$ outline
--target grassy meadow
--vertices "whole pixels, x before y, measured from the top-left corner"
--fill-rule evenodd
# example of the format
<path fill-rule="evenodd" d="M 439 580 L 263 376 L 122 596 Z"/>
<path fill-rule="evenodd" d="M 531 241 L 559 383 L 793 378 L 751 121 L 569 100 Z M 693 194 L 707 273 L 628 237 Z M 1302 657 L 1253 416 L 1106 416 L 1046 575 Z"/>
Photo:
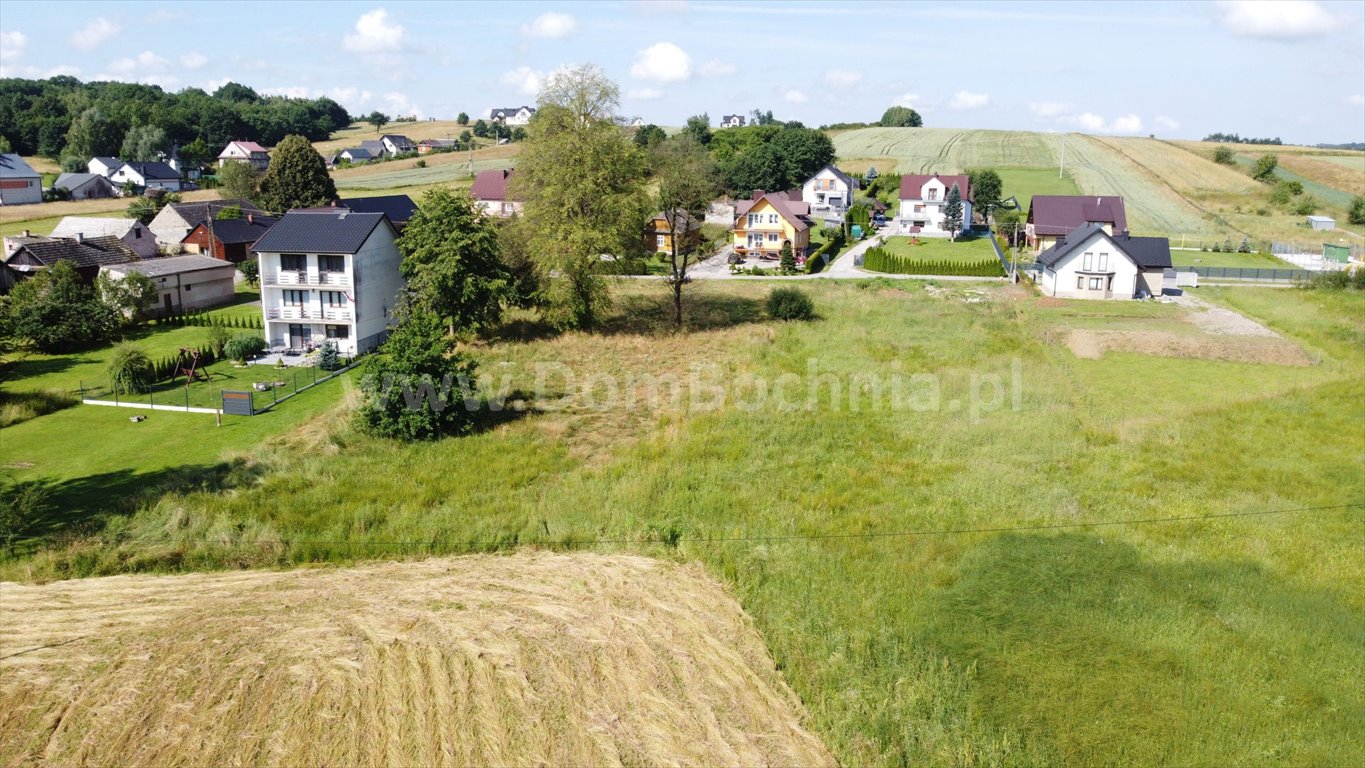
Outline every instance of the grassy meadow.
<path fill-rule="evenodd" d="M 809 726 L 844 764 L 904 765 L 1213 764 L 1349 765 L 1365 748 L 1365 696 L 1354 681 L 1365 664 L 1365 572 L 1360 508 L 1239 517 L 1220 516 L 1365 502 L 1365 295 L 1280 289 L 1200 290 L 1199 295 L 1257 318 L 1309 353 L 1313 365 L 1294 366 L 1114 352 L 1078 359 L 1065 345 L 1072 331 L 1099 328 L 1190 336 L 1216 346 L 1188 308 L 1152 302 L 1056 302 L 1017 287 L 882 280 L 806 283 L 821 319 L 788 325 L 764 320 L 762 301 L 771 283 L 755 280 L 690 286 L 687 335 L 668 333 L 668 298 L 653 284 L 622 282 L 607 324 L 597 333 L 554 334 L 534 313 L 516 312 L 491 337 L 465 346 L 480 364 L 485 394 L 511 393 L 528 407 L 486 415 L 473 436 L 411 446 L 363 437 L 349 426 L 346 383 L 313 391 L 307 405 L 215 429 L 206 419 L 139 434 L 113 409 L 72 408 L 4 430 L 0 464 L 13 479 L 46 480 L 63 505 L 0 565 L 0 578 L 26 581 L 140 571 L 209 570 L 532 549 L 644 554 L 702 564 L 735 593 L 810 715 Z M 1188 516 L 1206 519 L 1117 525 L 1113 521 Z M 134 490 L 133 504 L 108 501 Z"/>
<path fill-rule="evenodd" d="M 960 263 L 978 263 L 982 261 L 997 258 L 988 238 L 960 238 L 956 241 L 952 241 L 947 238 L 915 238 L 898 236 L 885 238 L 882 246 L 893 255 L 906 257 L 922 261 L 948 261 Z M 911 241 L 918 240 L 917 244 Z"/>

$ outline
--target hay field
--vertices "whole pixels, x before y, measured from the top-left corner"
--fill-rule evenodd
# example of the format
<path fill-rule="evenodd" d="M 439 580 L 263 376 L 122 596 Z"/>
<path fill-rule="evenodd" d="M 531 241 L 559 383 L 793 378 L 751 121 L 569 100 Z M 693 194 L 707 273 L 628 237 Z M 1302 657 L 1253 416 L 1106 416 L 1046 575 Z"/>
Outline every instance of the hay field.
<path fill-rule="evenodd" d="M 858 128 L 838 133 L 832 137 L 841 164 L 847 162 L 860 169 L 865 169 L 867 162 L 894 159 L 897 173 L 943 172 L 957 173 L 976 167 L 1014 166 L 1023 167 L 1043 167 L 1056 164 L 1056 157 L 1042 134 L 1019 131 L 973 130 L 941 128 Z M 879 163 L 878 170 L 888 170 Z"/>
<path fill-rule="evenodd" d="M 458 138 L 463 131 L 472 129 L 473 121 L 479 116 L 472 116 L 470 125 L 462 125 L 455 120 L 390 123 L 377 131 L 371 124 L 358 122 L 345 129 L 334 132 L 330 140 L 314 143 L 314 147 L 325 156 L 345 148 L 360 146 L 360 142 L 368 140 L 377 140 L 382 135 L 393 134 L 406 136 L 414 142 L 430 138 Z"/>
<path fill-rule="evenodd" d="M 1280 166 L 1308 180 L 1350 195 L 1365 195 L 1365 154 L 1357 154 L 1353 156 L 1337 156 L 1290 154 L 1279 157 Z"/>
<path fill-rule="evenodd" d="M 7 620 L 0 627 L 0 765 L 213 765 L 834 765 L 832 755 L 803 727 L 801 704 L 780 677 L 753 624 L 723 588 L 696 568 L 641 557 L 534 553 L 512 556 L 474 556 L 336 569 L 161 577 L 118 577 L 29 586 L 1 583 Z"/>
<path fill-rule="evenodd" d="M 26 228 L 37 234 L 48 234 L 63 216 L 90 216 L 125 217 L 130 198 L 109 198 L 103 199 L 65 201 L 13 206 L 0 206 L 0 231 L 4 234 L 14 234 Z M 220 198 L 217 190 L 197 190 L 181 193 L 183 201 L 215 200 Z"/>
<path fill-rule="evenodd" d="M 447 183 L 470 183 L 471 178 L 468 152 L 427 155 L 417 158 L 362 165 L 333 171 L 333 177 L 339 189 L 370 190 L 387 190 Z M 512 167 L 521 148 L 518 143 L 475 150 L 473 154 L 474 171 Z M 425 161 L 425 167 L 416 167 L 418 161 Z"/>
<path fill-rule="evenodd" d="M 1157 176 L 1183 195 L 1196 195 L 1210 192 L 1221 193 L 1246 194 L 1259 190 L 1261 186 L 1247 175 L 1236 169 L 1221 165 L 1199 156 L 1192 157 L 1190 152 L 1168 142 L 1150 138 L 1132 137 L 1092 137 L 1090 139 L 1114 150 L 1135 164 Z"/>

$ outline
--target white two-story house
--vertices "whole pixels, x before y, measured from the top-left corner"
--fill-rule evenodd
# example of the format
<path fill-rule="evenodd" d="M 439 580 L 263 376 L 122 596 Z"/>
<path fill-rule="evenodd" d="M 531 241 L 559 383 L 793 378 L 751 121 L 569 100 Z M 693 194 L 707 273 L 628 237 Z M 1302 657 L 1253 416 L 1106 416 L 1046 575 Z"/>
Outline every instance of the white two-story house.
<path fill-rule="evenodd" d="M 802 187 L 802 200 L 811 206 L 813 210 L 831 209 L 841 213 L 851 205 L 854 191 L 858 188 L 858 182 L 832 165 L 827 165 L 805 182 Z"/>
<path fill-rule="evenodd" d="M 947 236 L 951 234 L 944 226 L 944 210 L 950 190 L 954 185 L 958 187 L 963 206 L 962 232 L 970 228 L 972 216 L 971 191 L 967 175 L 933 175 L 906 175 L 902 177 L 899 195 L 900 208 L 897 220 L 904 235 Z"/>
<path fill-rule="evenodd" d="M 1161 295 L 1164 287 L 1164 272 L 1172 266 L 1169 239 L 1160 237 L 1133 237 L 1126 231 L 1111 235 L 1102 222 L 1085 224 L 1067 234 L 1058 237 L 1053 245 L 1038 256 L 1038 283 L 1045 295 L 1061 298 L 1102 299 L 1130 299 Z"/>
<path fill-rule="evenodd" d="M 217 157 L 219 167 L 222 168 L 226 163 L 235 161 L 248 162 L 259 172 L 263 172 L 268 169 L 270 159 L 268 150 L 255 142 L 234 140 L 229 142 Z"/>
<path fill-rule="evenodd" d="M 401 257 L 396 244 L 396 230 L 383 213 L 358 213 L 344 210 L 288 212 L 256 242 L 253 251 L 258 255 L 265 338 L 272 348 L 309 349 L 331 340 L 343 356 L 369 352 L 387 337 L 393 311 L 405 284 L 399 272 Z"/>

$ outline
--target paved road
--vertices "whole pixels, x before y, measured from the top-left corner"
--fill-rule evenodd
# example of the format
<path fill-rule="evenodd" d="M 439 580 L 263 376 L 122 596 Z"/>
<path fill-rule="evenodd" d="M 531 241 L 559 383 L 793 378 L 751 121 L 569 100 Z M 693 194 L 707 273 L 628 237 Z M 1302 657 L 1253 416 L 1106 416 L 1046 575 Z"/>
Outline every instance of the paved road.
<path fill-rule="evenodd" d="M 768 276 L 732 275 L 729 270 L 728 259 L 733 249 L 728 245 L 710 259 L 691 265 L 688 271 L 689 278 L 704 280 L 735 280 L 756 279 L 790 280 L 833 279 L 868 279 L 878 277 L 893 279 L 925 280 L 963 282 L 984 282 L 1001 281 L 999 277 L 973 277 L 885 274 L 865 271 L 855 265 L 856 258 L 871 248 L 881 244 L 884 235 L 876 235 L 859 243 L 840 256 L 823 271 L 815 275 L 803 274 L 787 276 L 776 274 L 777 264 L 773 262 L 746 261 L 746 266 L 755 264 L 770 265 L 774 274 Z"/>

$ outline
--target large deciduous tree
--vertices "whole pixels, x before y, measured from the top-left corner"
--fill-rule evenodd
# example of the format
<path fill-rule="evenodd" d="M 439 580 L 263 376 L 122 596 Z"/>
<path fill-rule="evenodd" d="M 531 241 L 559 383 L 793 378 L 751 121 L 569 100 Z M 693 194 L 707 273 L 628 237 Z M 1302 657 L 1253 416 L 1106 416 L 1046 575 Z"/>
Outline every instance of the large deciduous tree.
<path fill-rule="evenodd" d="M 231 161 L 226 163 L 217 171 L 217 177 L 219 182 L 218 193 L 221 199 L 238 199 L 255 200 L 258 196 L 261 177 L 255 168 L 251 163 L 242 161 Z"/>
<path fill-rule="evenodd" d="M 39 351 L 61 353 L 102 343 L 109 339 L 118 325 L 115 310 L 100 301 L 93 290 L 84 284 L 70 261 L 63 260 L 19 283 L 13 288 L 5 305 L 6 323 L 15 336 L 30 341 Z"/>
<path fill-rule="evenodd" d="M 117 126 L 99 109 L 91 107 L 84 110 L 72 123 L 66 135 L 64 154 L 72 155 L 86 159 L 97 156 L 106 156 L 115 154 L 120 148 L 120 132 Z"/>
<path fill-rule="evenodd" d="M 525 201 L 525 216 L 531 232 L 531 245 L 541 271 L 548 279 L 544 291 L 549 319 L 561 328 L 591 328 L 610 302 L 602 270 L 602 260 L 640 250 L 644 214 L 641 188 L 645 170 L 644 154 L 631 142 L 628 132 L 616 124 L 614 114 L 619 105 L 619 87 L 594 66 L 588 65 L 556 72 L 546 84 L 512 185 Z"/>
<path fill-rule="evenodd" d="M 922 127 L 922 118 L 916 110 L 902 106 L 892 106 L 885 111 L 879 122 L 882 127 Z"/>
<path fill-rule="evenodd" d="M 999 174 L 994 169 L 975 169 L 968 171 L 969 183 L 972 194 L 973 210 L 980 212 L 982 219 L 989 224 L 991 215 L 1001 202 L 1003 191 L 1003 183 Z"/>
<path fill-rule="evenodd" d="M 690 235 L 693 227 L 699 227 L 708 206 L 719 190 L 718 176 L 715 164 L 707 151 L 689 136 L 681 135 L 662 144 L 656 149 L 654 159 L 655 202 L 670 228 L 670 272 L 668 281 L 673 297 L 675 326 L 681 328 L 683 324 L 683 288 L 689 281 L 687 272 L 692 259 L 697 253 L 697 245 L 692 242 Z"/>
<path fill-rule="evenodd" d="M 125 134 L 120 151 L 120 158 L 129 161 L 156 161 L 169 145 L 165 130 L 156 125 L 139 125 L 132 128 Z"/>
<path fill-rule="evenodd" d="M 683 134 L 688 135 L 699 144 L 704 146 L 709 144 L 712 138 L 712 134 L 709 122 L 709 114 L 703 113 L 688 118 L 682 132 Z"/>
<path fill-rule="evenodd" d="M 787 126 L 777 133 L 772 142 L 772 147 L 781 160 L 785 187 L 793 187 L 798 186 L 836 158 L 833 144 L 828 135 L 819 130 Z"/>
<path fill-rule="evenodd" d="M 492 220 L 482 215 L 467 192 L 438 188 L 427 193 L 397 243 L 403 257 L 400 269 L 417 303 L 447 322 L 451 334 L 461 331 L 475 331 L 497 323 L 509 285 L 509 275 L 499 259 L 498 233 Z"/>
<path fill-rule="evenodd" d="M 269 166 L 260 184 L 260 202 L 271 210 L 281 212 L 300 207 L 309 207 L 328 204 L 337 197 L 334 182 L 328 173 L 324 159 L 312 146 L 306 138 L 295 134 L 284 138 L 276 147 L 271 157 Z"/>

